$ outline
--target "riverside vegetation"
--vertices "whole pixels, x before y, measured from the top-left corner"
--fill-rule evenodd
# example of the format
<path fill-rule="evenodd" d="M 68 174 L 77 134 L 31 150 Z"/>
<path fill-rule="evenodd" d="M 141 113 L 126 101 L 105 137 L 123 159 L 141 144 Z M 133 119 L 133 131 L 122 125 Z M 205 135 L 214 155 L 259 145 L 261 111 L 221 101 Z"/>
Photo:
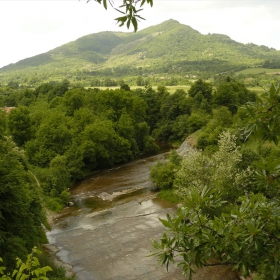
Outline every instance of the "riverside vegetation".
<path fill-rule="evenodd" d="M 161 221 L 170 231 L 159 241 L 155 241 L 156 254 L 162 263 L 167 265 L 180 255 L 184 273 L 192 273 L 195 266 L 220 264 L 229 265 L 246 275 L 250 272 L 258 272 L 258 276 L 279 279 L 279 227 L 277 222 L 279 183 L 279 151 L 277 145 L 279 127 L 278 110 L 279 88 L 272 86 L 268 92 L 259 96 L 248 90 L 244 84 L 231 77 L 225 77 L 213 85 L 200 79 L 193 83 L 188 92 L 178 90 L 171 94 L 162 85 L 155 90 L 148 86 L 132 90 L 125 83 L 120 89 L 110 90 L 88 89 L 73 86 L 66 80 L 59 83 L 44 83 L 33 89 L 1 86 L 0 106 L 15 106 L 8 114 L 4 110 L 0 111 L 1 130 L 0 199 L 0 255 L 3 259 L 3 266 L 12 273 L 16 257 L 24 260 L 33 247 L 47 241 L 41 224 L 47 225 L 43 208 L 59 211 L 69 202 L 69 188 L 76 181 L 81 179 L 94 170 L 133 160 L 142 155 L 157 153 L 158 147 L 155 140 L 163 142 L 180 142 L 190 135 L 194 138 L 198 149 L 182 159 L 172 151 L 168 161 L 157 165 L 151 170 L 151 176 L 158 188 L 175 194 L 183 205 L 176 216 Z M 39 263 L 35 262 L 34 273 L 46 273 L 48 268 L 35 272 Z M 249 135 L 256 132 L 258 136 L 254 142 Z M 39 186 L 30 172 L 36 175 L 41 184 Z M 49 279 L 64 279 L 63 276 L 53 276 Z M 48 263 L 42 260 L 42 267 L 49 267 Z M 269 139 L 277 144 L 269 144 Z M 5 273 L 2 267 L 0 273 Z"/>
<path fill-rule="evenodd" d="M 166 219 L 160 219 L 166 230 L 161 239 L 152 241 L 155 251 L 153 255 L 157 256 L 161 264 L 167 267 L 174 262 L 182 268 L 184 275 L 188 275 L 191 280 L 196 268 L 206 266 L 229 266 L 245 277 L 249 275 L 254 279 L 280 279 L 279 260 L 279 187 L 279 169 L 280 165 L 278 144 L 279 138 L 279 109 L 280 87 L 272 85 L 268 92 L 264 93 L 253 102 L 248 102 L 246 106 L 237 108 L 230 112 L 230 101 L 226 112 L 225 107 L 212 108 L 213 118 L 201 129 L 196 146 L 201 150 L 192 150 L 182 158 L 173 153 L 167 162 L 159 163 L 151 169 L 151 178 L 164 194 L 165 190 L 175 194 L 182 205 L 174 217 L 168 215 Z M 254 133 L 255 139 L 251 138 Z"/>

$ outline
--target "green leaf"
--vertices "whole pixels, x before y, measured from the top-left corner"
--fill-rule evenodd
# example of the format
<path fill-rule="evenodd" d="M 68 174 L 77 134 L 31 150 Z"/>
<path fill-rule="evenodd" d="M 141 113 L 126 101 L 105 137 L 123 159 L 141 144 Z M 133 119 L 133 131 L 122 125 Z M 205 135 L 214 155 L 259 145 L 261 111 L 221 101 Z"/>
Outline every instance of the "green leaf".
<path fill-rule="evenodd" d="M 134 16 L 143 20 L 147 20 L 146 19 L 138 15 L 136 15 Z"/>
<path fill-rule="evenodd" d="M 247 277 L 248 275 L 248 267 L 246 263 L 243 263 L 242 266 L 242 272 L 243 276 Z"/>
<path fill-rule="evenodd" d="M 127 22 L 127 26 L 128 30 L 130 26 L 130 22 L 132 21 L 128 20 Z"/>
<path fill-rule="evenodd" d="M 152 8 L 153 5 L 153 0 L 147 0 L 147 4 L 148 2 Z"/>
<path fill-rule="evenodd" d="M 141 7 L 145 4 L 146 0 L 142 0 L 141 5 L 140 3 L 140 7 Z"/>
<path fill-rule="evenodd" d="M 280 232 L 274 232 L 273 234 L 278 238 L 280 239 Z"/>
<path fill-rule="evenodd" d="M 170 222 L 167 221 L 160 218 L 159 219 L 164 226 L 170 228 L 172 228 L 172 224 L 171 226 Z"/>
<path fill-rule="evenodd" d="M 127 19 L 127 16 L 123 16 L 125 17 L 120 17 L 115 19 L 119 24 L 120 22 L 119 27 L 123 26 Z"/>
<path fill-rule="evenodd" d="M 277 279 L 277 278 L 279 274 L 279 263 L 280 262 L 276 261 L 274 267 L 273 275 L 273 279 Z"/>
<path fill-rule="evenodd" d="M 259 251 L 259 254 L 262 250 L 262 246 L 263 247 L 261 242 L 258 240 L 256 240 L 255 243 L 255 247 L 258 253 Z"/>
<path fill-rule="evenodd" d="M 138 28 L 138 24 L 136 18 L 134 17 L 132 17 L 131 21 L 132 19 L 132 23 L 134 27 L 134 31 L 136 32 Z"/>
<path fill-rule="evenodd" d="M 120 13 L 125 14 L 124 12 L 116 8 L 114 9 Z"/>

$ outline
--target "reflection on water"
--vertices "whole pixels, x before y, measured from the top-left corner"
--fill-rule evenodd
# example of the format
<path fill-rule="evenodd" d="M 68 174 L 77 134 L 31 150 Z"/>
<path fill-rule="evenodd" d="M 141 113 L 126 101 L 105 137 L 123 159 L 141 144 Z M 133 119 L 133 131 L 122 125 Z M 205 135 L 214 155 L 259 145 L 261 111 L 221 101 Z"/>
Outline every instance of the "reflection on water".
<path fill-rule="evenodd" d="M 165 154 L 159 155 L 139 160 L 126 164 L 107 170 L 96 171 L 81 182 L 77 184 L 71 189 L 72 199 L 77 207 L 82 209 L 85 208 L 89 208 L 93 211 L 110 207 L 123 203 L 124 203 L 136 198 L 140 199 L 151 194 L 151 189 L 152 185 L 149 179 L 149 172 L 152 165 L 153 165 L 158 161 L 164 159 Z M 124 194 L 119 195 L 112 201 L 106 201 L 98 196 L 102 193 L 113 194 L 117 192 L 124 192 Z M 136 189 L 129 194 L 124 191 Z"/>
<path fill-rule="evenodd" d="M 150 167 L 158 161 L 164 158 L 164 154 L 159 155 L 125 164 L 108 170 L 103 170 L 94 172 L 93 174 L 89 176 L 80 183 L 75 186 L 71 191 L 74 195 L 84 192 L 92 191 L 94 186 L 94 190 L 97 191 L 100 189 L 110 191 L 115 191 L 134 186 L 143 183 L 147 183 L 147 179 L 149 172 Z"/>
<path fill-rule="evenodd" d="M 145 200 L 151 199 L 155 197 L 155 194 L 152 190 L 152 184 L 149 177 L 150 168 L 160 160 L 162 160 L 166 157 L 167 153 L 166 153 L 138 160 L 106 170 L 96 171 L 71 188 L 71 199 L 74 203 L 74 207 L 67 207 L 61 211 L 60 215 L 53 223 L 65 227 L 65 223 L 68 225 L 72 223 L 68 219 L 84 214 L 101 211 L 107 209 L 135 200 L 139 203 L 141 203 Z M 154 203 L 164 208 L 169 207 L 171 205 L 159 199 L 153 199 Z M 117 194 L 113 200 L 107 200 L 102 198 L 102 194 L 112 195 Z"/>

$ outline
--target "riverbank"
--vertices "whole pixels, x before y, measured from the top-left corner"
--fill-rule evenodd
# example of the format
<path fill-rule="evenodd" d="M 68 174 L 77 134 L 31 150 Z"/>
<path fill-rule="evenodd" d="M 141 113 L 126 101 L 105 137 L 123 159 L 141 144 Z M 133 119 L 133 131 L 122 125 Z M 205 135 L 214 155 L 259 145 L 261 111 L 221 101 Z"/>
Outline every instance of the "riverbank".
<path fill-rule="evenodd" d="M 49 243 L 45 243 L 47 244 L 42 244 L 42 247 L 45 252 L 52 257 L 53 262 L 56 267 L 61 267 L 65 272 L 65 277 L 69 278 L 70 279 L 76 279 L 76 276 L 73 270 L 73 267 L 69 264 L 64 262 L 57 254 L 60 250 L 60 248 L 59 247 Z M 46 217 L 48 225 L 48 228 L 45 228 L 46 236 L 48 232 L 52 230 L 52 228 L 58 220 L 58 217 L 59 219 L 61 213 L 57 213 L 49 210 L 46 210 Z M 62 210 L 69 208 L 70 207 L 66 207 Z"/>
<path fill-rule="evenodd" d="M 52 230 L 47 233 L 48 240 L 57 257 L 63 262 L 71 265 L 73 271 L 79 280 L 143 280 L 184 280 L 181 270 L 174 265 L 170 266 L 168 273 L 165 267 L 160 266 L 155 257 L 148 257 L 153 252 L 152 239 L 157 240 L 161 237 L 165 229 L 158 219 L 166 219 L 166 214 L 173 215 L 177 210 L 175 206 L 157 198 L 155 193 L 151 192 L 152 185 L 149 178 L 150 168 L 160 160 L 164 159 L 163 154 L 155 157 L 146 158 L 107 170 L 100 171 L 89 177 L 71 190 L 72 195 L 71 200 L 76 204 L 72 207 L 66 208 L 57 216 L 52 217 Z M 198 271 L 192 280 L 219 280 L 223 279 L 232 280 L 237 280 L 236 273 L 229 274 L 229 268 L 208 268 Z M 111 198 L 114 193 L 119 195 L 112 200 L 104 198 Z M 109 195 L 102 196 L 102 192 Z M 186 144 L 185 148 L 189 148 Z"/>
<path fill-rule="evenodd" d="M 73 270 L 73 268 L 70 264 L 66 263 L 60 259 L 57 255 L 57 254 L 60 250 L 59 247 L 49 244 L 43 244 L 42 246 L 45 252 L 53 257 L 52 259 L 55 266 L 61 268 L 65 271 L 65 277 L 72 279 L 76 279 L 76 276 Z"/>

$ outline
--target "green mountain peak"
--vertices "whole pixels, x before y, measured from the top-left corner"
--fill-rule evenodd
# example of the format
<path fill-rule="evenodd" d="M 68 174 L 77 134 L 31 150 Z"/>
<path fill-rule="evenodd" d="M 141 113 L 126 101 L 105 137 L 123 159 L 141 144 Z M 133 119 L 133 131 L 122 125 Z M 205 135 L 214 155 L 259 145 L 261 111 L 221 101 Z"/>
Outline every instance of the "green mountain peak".
<path fill-rule="evenodd" d="M 262 46 L 238 43 L 226 35 L 218 34 L 203 35 L 189 26 L 182 24 L 175 20 L 171 19 L 154 26 L 149 27 L 138 32 L 103 32 L 86 35 L 74 41 L 56 48 L 46 53 L 25 59 L 0 69 L 1 79 L 14 76 L 37 75 L 52 79 L 77 76 L 77 72 L 92 76 L 105 76 L 120 77 L 126 75 L 137 75 L 143 73 L 179 73 L 202 72 L 220 73 L 231 70 L 241 70 L 246 68 L 267 65 L 280 66 L 280 51 Z M 142 69 L 140 73 L 137 69 Z"/>

